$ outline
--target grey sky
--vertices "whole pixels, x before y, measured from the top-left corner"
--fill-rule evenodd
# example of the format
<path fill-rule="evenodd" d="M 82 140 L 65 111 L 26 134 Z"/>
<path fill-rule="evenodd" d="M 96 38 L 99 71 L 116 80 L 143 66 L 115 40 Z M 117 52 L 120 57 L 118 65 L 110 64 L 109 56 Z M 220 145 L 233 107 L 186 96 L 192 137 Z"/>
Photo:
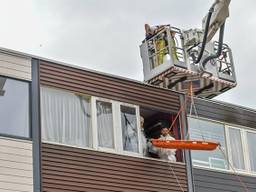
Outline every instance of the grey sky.
<path fill-rule="evenodd" d="M 144 36 L 144 23 L 157 24 L 169 24 L 184 29 L 200 27 L 202 18 L 206 15 L 209 8 L 214 0 L 136 0 L 34 0 L 0 0 L 0 22 L 1 26 L 0 35 L 0 46 L 57 60 L 117 75 L 139 80 L 143 80 L 142 64 L 139 53 L 139 45 Z M 254 108 L 256 109 L 256 98 L 254 94 L 256 91 L 256 83 L 254 79 L 256 68 L 255 64 L 256 60 L 254 51 L 256 47 L 256 41 L 254 36 L 256 33 L 256 1 L 252 0 L 238 1 L 232 0 L 230 8 L 230 17 L 226 23 L 225 41 L 232 48 L 238 82 L 238 86 L 224 94 L 216 98 L 225 101 Z"/>

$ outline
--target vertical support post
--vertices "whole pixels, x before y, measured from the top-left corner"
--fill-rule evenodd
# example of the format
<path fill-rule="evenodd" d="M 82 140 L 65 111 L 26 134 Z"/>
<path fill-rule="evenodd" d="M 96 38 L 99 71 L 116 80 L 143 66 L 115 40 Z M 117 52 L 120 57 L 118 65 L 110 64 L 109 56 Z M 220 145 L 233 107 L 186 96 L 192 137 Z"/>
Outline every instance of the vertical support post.
<path fill-rule="evenodd" d="M 184 158 L 186 166 L 187 177 L 188 187 L 188 192 L 195 192 L 194 182 L 193 175 L 193 168 L 192 163 L 191 154 L 190 150 L 184 150 Z M 186 110 L 185 95 L 180 95 L 180 104 L 183 108 L 184 109 L 181 113 L 180 120 L 181 129 L 184 129 L 184 135 L 186 137 L 182 139 L 188 139 L 190 138 L 187 138 L 188 128 L 187 118 L 186 114 Z"/>
<path fill-rule="evenodd" d="M 33 172 L 34 192 L 41 192 L 41 142 L 40 121 L 40 93 L 39 72 L 39 60 L 37 59 L 33 59 L 32 57 L 32 76 L 31 91 L 32 115 L 31 113 L 32 119 L 32 132 L 33 152 Z"/>

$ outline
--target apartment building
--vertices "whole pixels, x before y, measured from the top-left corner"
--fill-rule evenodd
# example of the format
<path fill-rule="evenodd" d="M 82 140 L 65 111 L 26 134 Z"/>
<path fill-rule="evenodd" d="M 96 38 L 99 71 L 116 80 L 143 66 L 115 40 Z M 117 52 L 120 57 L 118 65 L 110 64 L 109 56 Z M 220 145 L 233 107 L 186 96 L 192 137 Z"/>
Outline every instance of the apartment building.
<path fill-rule="evenodd" d="M 133 80 L 94 71 L 47 59 L 1 48 L 0 55 L 0 192 L 23 192 L 98 191 L 198 191 L 244 191 L 244 184 L 250 192 L 256 190 L 255 178 L 256 160 L 256 153 L 253 147 L 253 140 L 256 136 L 255 130 L 256 124 L 256 111 L 242 107 L 216 101 L 204 99 L 195 99 L 196 103 L 198 114 L 187 115 L 185 111 L 181 113 L 180 117 L 173 130 L 173 136 L 177 139 L 182 139 L 182 132 L 189 133 L 191 139 L 205 138 L 220 141 L 225 156 L 218 150 L 210 152 L 177 150 L 176 155 L 177 162 L 169 163 L 152 154 L 144 154 L 141 138 L 144 133 L 147 138 L 158 138 L 160 134 L 159 122 L 166 121 L 172 122 L 184 104 L 185 94 L 154 86 Z M 141 119 L 145 120 L 142 132 Z"/>

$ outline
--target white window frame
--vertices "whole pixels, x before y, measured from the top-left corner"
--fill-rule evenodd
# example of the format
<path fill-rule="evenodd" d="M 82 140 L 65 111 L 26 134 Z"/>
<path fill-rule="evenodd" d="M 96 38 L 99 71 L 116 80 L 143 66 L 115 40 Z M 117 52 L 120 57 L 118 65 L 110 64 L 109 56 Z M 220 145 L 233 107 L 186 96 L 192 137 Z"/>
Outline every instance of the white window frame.
<path fill-rule="evenodd" d="M 226 134 L 226 130 L 225 123 L 224 123 L 220 121 L 210 119 L 202 117 L 197 117 L 193 115 L 189 115 L 186 117 L 191 118 L 197 119 L 199 120 L 206 121 L 214 123 L 222 124 L 223 126 L 224 132 L 224 136 L 226 147 L 225 145 L 226 151 L 226 157 L 228 158 L 227 163 L 227 169 L 224 169 L 213 167 L 210 166 L 210 162 L 208 163 L 203 163 L 205 164 L 209 164 L 209 166 L 198 165 L 194 165 L 192 166 L 198 167 L 204 169 L 211 169 L 225 172 L 229 172 L 230 170 L 228 163 L 229 158 L 228 151 L 227 141 Z M 196 162 L 202 163 L 203 161 L 198 160 L 194 160 Z M 189 121 L 188 124 L 189 130 L 190 128 Z M 191 160 L 193 161 L 193 159 Z M 189 131 L 190 133 L 190 130 Z"/>
<path fill-rule="evenodd" d="M 90 103 L 90 116 L 91 114 L 90 123 L 90 134 L 89 136 L 93 138 L 93 134 L 94 130 L 93 125 L 93 115 L 92 110 L 93 112 L 92 104 L 93 104 L 92 100 L 93 96 L 88 95 L 73 91 L 67 90 L 64 89 L 51 86 L 46 86 L 42 85 L 44 86 L 40 86 L 40 105 L 42 105 L 41 92 L 41 88 L 44 87 L 45 87 L 57 90 L 66 92 L 75 94 L 83 97 L 88 99 Z M 92 139 L 88 140 L 90 141 L 89 144 L 91 146 L 81 146 L 73 145 L 65 143 L 61 143 L 54 141 L 50 141 L 42 138 L 42 136 L 41 135 L 41 140 L 44 142 L 51 144 L 55 144 L 64 146 L 68 146 L 76 148 L 91 150 L 94 148 L 94 140 Z M 42 126 L 42 121 L 41 124 L 40 126 Z M 41 111 L 40 112 L 41 114 Z"/>
<path fill-rule="evenodd" d="M 119 119 L 118 121 L 120 134 L 117 135 L 120 135 L 119 142 L 118 141 L 119 147 L 120 145 L 119 151 L 123 153 L 123 154 L 135 156 L 142 156 L 142 149 L 141 138 L 140 121 L 140 113 L 139 106 L 131 104 L 124 103 L 122 102 L 118 102 L 119 115 Z M 122 132 L 121 114 L 121 106 L 127 106 L 125 107 L 135 108 L 136 118 L 137 127 L 138 145 L 138 153 L 134 152 L 128 151 L 123 150 Z"/>
<path fill-rule="evenodd" d="M 244 156 L 245 170 L 234 169 L 238 172 L 241 173 L 246 173 L 254 175 L 256 175 L 256 172 L 252 171 L 251 169 L 249 153 L 249 149 L 247 137 L 247 132 L 253 133 L 256 134 L 256 131 L 249 129 L 251 128 L 245 127 L 241 127 L 232 125 L 227 125 L 227 133 L 229 133 L 229 128 L 237 129 L 240 130 L 240 133 L 242 141 L 242 145 Z M 230 139 L 228 134 L 227 136 L 229 144 L 230 146 Z M 230 158 L 230 162 L 233 166 L 233 162 L 232 158 Z M 229 156 L 231 157 L 231 152 L 229 147 Z"/>
<path fill-rule="evenodd" d="M 247 172 L 249 172 L 247 162 L 247 158 L 246 158 L 248 151 L 246 151 L 245 146 L 245 140 L 244 136 L 243 131 L 242 129 L 234 126 L 229 125 L 225 125 L 226 133 L 227 150 L 228 152 L 229 162 L 230 162 L 232 166 L 234 165 L 232 157 L 231 147 L 229 146 L 231 146 L 230 133 L 230 128 L 232 129 L 239 130 L 240 135 L 241 137 L 241 141 L 243 153 L 244 166 L 245 168 L 244 170 L 235 168 L 236 167 L 232 167 L 238 172 L 242 173 Z M 231 167 L 228 168 L 232 169 Z"/>
<path fill-rule="evenodd" d="M 246 138 L 245 142 L 246 140 L 246 149 L 248 153 L 248 167 L 250 168 L 250 172 L 255 175 L 256 175 L 256 169 L 254 172 L 251 168 L 250 157 L 249 150 L 249 148 L 247 136 L 248 131 L 250 133 L 256 134 L 256 131 L 254 130 L 252 130 L 248 129 L 247 131 L 246 129 L 244 134 Z"/>
<path fill-rule="evenodd" d="M 97 150 L 102 151 L 114 153 L 118 150 L 117 149 L 118 146 L 116 140 L 117 142 L 117 121 L 115 120 L 117 115 L 118 115 L 117 108 L 115 101 L 98 97 L 93 97 L 92 95 L 92 120 L 93 138 L 93 148 Z M 99 145 L 98 138 L 98 134 L 97 117 L 97 111 L 96 102 L 99 101 L 110 103 L 112 107 L 113 128 L 113 132 L 114 148 L 110 149 L 112 148 L 100 147 Z"/>
<path fill-rule="evenodd" d="M 91 127 L 90 126 L 91 132 L 90 136 L 92 139 L 89 147 L 84 147 L 62 143 L 60 143 L 52 141 L 48 141 L 44 139 L 41 140 L 44 141 L 44 142 L 73 147 L 78 148 L 101 151 L 105 152 L 121 154 L 125 154 L 125 155 L 141 157 L 143 156 L 142 151 L 141 137 L 140 122 L 140 110 L 138 105 L 130 104 L 113 100 L 109 99 L 82 94 L 75 92 L 57 88 L 49 86 L 50 89 L 51 88 L 72 93 L 77 94 L 89 99 L 90 105 L 90 111 L 91 117 L 90 121 Z M 105 147 L 100 147 L 98 141 L 97 115 L 97 110 L 96 103 L 97 101 L 101 101 L 105 102 L 110 103 L 112 107 L 113 129 L 114 148 L 113 149 Z M 138 153 L 136 152 L 131 152 L 123 150 L 122 132 L 121 113 L 121 106 L 124 106 L 134 108 L 136 113 L 137 128 L 138 142 Z"/>
<path fill-rule="evenodd" d="M 246 170 L 241 170 L 235 169 L 236 172 L 243 175 L 256 176 L 256 172 L 254 172 L 251 170 L 250 163 L 248 145 L 246 133 L 248 132 L 255 133 L 256 135 L 256 130 L 253 129 L 249 127 L 242 126 L 229 123 L 221 122 L 223 121 L 214 120 L 202 117 L 197 117 L 193 115 L 189 115 L 186 117 L 195 118 L 199 118 L 197 119 L 213 122 L 220 123 L 224 125 L 224 136 L 226 141 L 226 145 L 227 159 L 231 164 L 233 167 L 233 164 L 230 146 L 229 128 L 239 129 L 241 132 L 242 146 L 244 155 L 245 169 Z M 222 169 L 207 167 L 198 165 L 192 165 L 201 169 L 211 170 L 215 170 L 221 172 L 226 172 L 233 173 L 233 169 L 228 164 L 228 169 Z"/>
<path fill-rule="evenodd" d="M 106 152 L 122 154 L 133 156 L 142 156 L 141 136 L 140 127 L 140 113 L 139 106 L 135 105 L 108 99 L 97 97 L 92 96 L 91 99 L 92 126 L 93 142 L 93 149 Z M 113 127 L 114 136 L 113 134 L 114 141 L 114 147 L 113 149 L 102 147 L 99 146 L 98 137 L 97 116 L 97 112 L 96 103 L 97 101 L 101 101 L 111 103 L 112 107 Z M 125 106 L 133 108 L 135 108 L 136 114 L 137 127 L 139 151 L 138 153 L 134 152 L 131 152 L 123 150 L 122 132 L 121 115 L 121 106 Z"/>
<path fill-rule="evenodd" d="M 28 119 L 26 130 L 28 133 L 28 135 L 21 135 L 17 134 L 17 132 L 15 129 L 15 133 L 8 133 L 0 131 L 0 136 L 4 137 L 15 138 L 21 139 L 24 140 L 32 140 L 32 124 L 31 126 L 32 114 L 31 110 L 32 108 L 32 103 L 29 101 L 32 99 L 31 88 L 31 82 L 27 80 L 19 78 L 8 76 L 7 76 L 0 74 L 0 77 L 6 79 L 7 82 L 9 80 L 14 81 L 20 83 L 24 83 L 28 86 L 27 95 L 28 97 L 24 99 L 29 100 L 28 101 L 28 106 L 25 106 L 27 110 L 28 114 L 27 121 Z M 17 129 L 19 127 L 18 125 Z M 21 98 L 23 99 L 25 98 Z M 23 113 L 22 115 L 24 115 Z"/>

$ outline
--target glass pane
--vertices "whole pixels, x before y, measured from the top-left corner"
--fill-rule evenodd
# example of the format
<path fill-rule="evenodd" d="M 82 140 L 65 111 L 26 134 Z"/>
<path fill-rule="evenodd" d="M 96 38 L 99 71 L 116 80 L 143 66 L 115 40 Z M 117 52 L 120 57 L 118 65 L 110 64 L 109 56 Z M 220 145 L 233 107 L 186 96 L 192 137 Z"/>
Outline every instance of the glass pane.
<path fill-rule="evenodd" d="M 239 169 L 240 169 L 244 170 L 245 168 L 244 159 L 244 155 L 242 145 L 241 134 L 239 129 L 229 128 L 229 133 L 230 145 L 232 160 L 234 168 Z"/>
<path fill-rule="evenodd" d="M 256 140 L 256 133 L 247 132 L 248 147 L 249 149 L 249 155 L 251 170 L 254 172 L 256 172 L 256 150 L 255 143 L 254 143 Z"/>
<path fill-rule="evenodd" d="M 92 142 L 91 140 L 91 122 L 90 105 L 90 101 L 88 98 L 75 94 L 71 92 L 45 87 L 41 87 L 41 111 L 42 133 L 42 137 L 44 140 L 56 142 L 75 146 L 86 147 L 90 147 Z"/>
<path fill-rule="evenodd" d="M 121 113 L 122 131 L 123 149 L 123 150 L 128 151 L 135 152 L 139 152 L 138 144 L 138 140 L 137 125 L 136 112 L 135 108 L 128 107 L 124 106 L 121 106 Z"/>
<path fill-rule="evenodd" d="M 114 148 L 114 140 L 113 123 L 112 104 L 107 102 L 99 101 L 96 102 L 97 112 L 97 117 L 98 135 L 98 142 L 100 147 L 110 148 Z"/>
<path fill-rule="evenodd" d="M 0 133 L 15 136 L 30 137 L 29 108 L 29 83 L 27 82 L 21 81 L 0 77 Z"/>
<path fill-rule="evenodd" d="M 188 118 L 190 133 L 191 139 L 198 140 L 207 140 L 219 142 L 221 144 L 225 154 L 226 154 L 226 146 L 224 130 L 224 125 L 220 123 L 218 123 L 192 118 Z M 223 156 L 223 155 L 219 149 L 217 149 L 213 151 L 191 151 L 193 165 L 197 165 L 202 166 L 214 168 L 225 169 L 228 169 L 227 162 Z"/>

